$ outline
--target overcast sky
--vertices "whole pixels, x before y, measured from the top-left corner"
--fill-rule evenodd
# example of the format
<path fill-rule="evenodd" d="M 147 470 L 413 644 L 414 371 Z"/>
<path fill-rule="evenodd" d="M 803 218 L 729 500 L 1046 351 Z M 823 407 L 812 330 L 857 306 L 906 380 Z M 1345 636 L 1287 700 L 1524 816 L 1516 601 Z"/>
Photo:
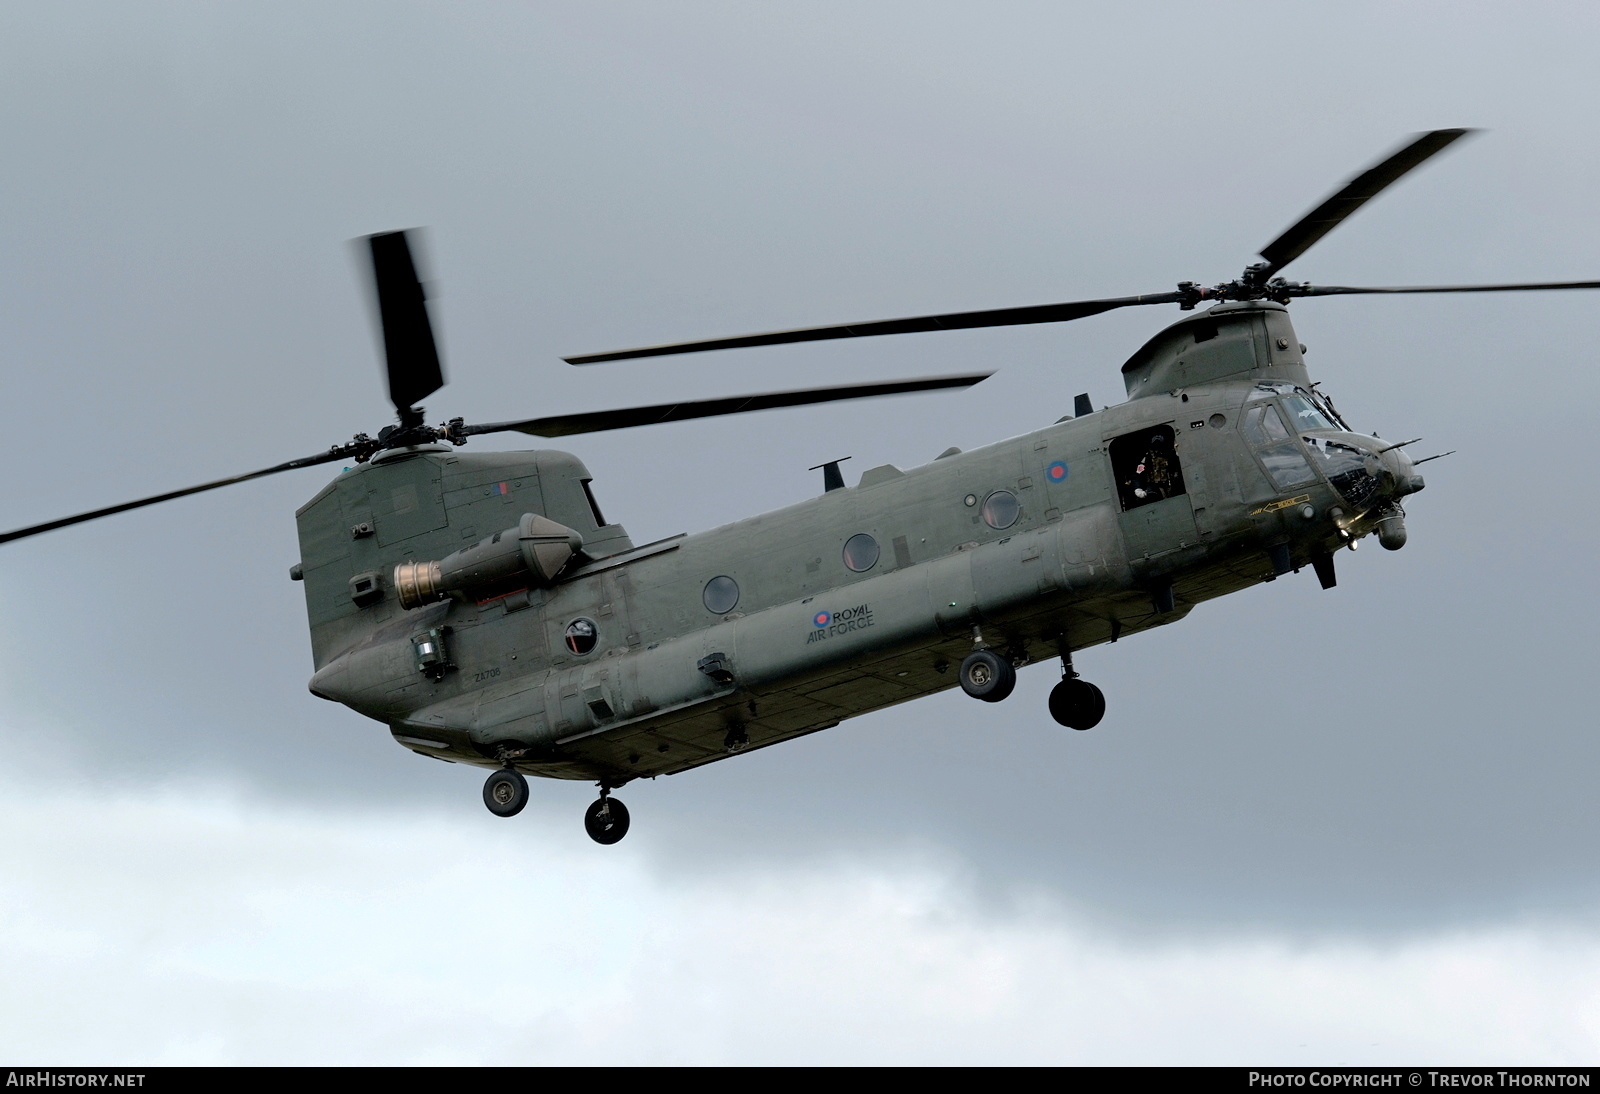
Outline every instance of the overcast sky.
<path fill-rule="evenodd" d="M 582 834 L 589 785 L 536 781 L 528 811 L 508 822 L 483 810 L 478 769 L 422 763 L 377 724 L 312 696 L 293 513 L 328 477 L 315 468 L 0 547 L 0 1058 L 52 1063 L 319 1062 L 1592 1062 L 1600 1051 L 1600 874 L 1597 870 L 1593 417 L 1596 295 L 1302 300 L 1292 313 L 1312 371 L 1357 428 L 1459 454 L 1429 465 L 1405 551 L 1341 554 L 1339 588 L 1324 593 L 1308 573 L 1201 606 L 1179 625 L 1079 655 L 1110 707 L 1096 731 L 1062 731 L 1044 712 L 1054 669 L 1035 666 L 998 707 L 949 693 L 691 773 L 626 788 L 634 831 L 610 849 Z M 559 355 L 752 330 L 1144 292 L 1233 277 L 1278 230 L 1413 131 L 1457 124 L 1486 128 L 1386 193 L 1287 272 L 1323 284 L 1386 284 L 1600 278 L 1599 13 L 1590 5 L 1443 4 L 952 4 L 0 5 L 0 376 L 10 440 L 2 525 L 13 527 L 314 453 L 390 420 L 350 238 L 420 224 L 449 381 L 428 414 L 482 420 L 993 367 L 999 375 L 972 390 L 575 438 L 605 512 L 641 542 L 783 506 L 818 491 L 823 459 L 905 466 L 1049 424 L 1087 390 L 1099 405 L 1121 399 L 1120 363 L 1176 313 L 1140 308 L 1070 324 L 781 348 L 572 369 Z"/>

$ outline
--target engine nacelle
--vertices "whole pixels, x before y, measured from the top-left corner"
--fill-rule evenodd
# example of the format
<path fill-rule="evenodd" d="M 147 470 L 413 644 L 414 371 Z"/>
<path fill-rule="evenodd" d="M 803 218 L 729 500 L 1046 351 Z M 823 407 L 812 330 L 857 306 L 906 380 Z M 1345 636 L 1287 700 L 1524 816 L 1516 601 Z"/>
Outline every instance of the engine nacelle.
<path fill-rule="evenodd" d="M 400 603 L 405 610 L 443 599 L 450 595 L 507 584 L 515 579 L 526 579 L 530 584 L 550 585 L 584 543 L 581 533 L 540 514 L 524 514 L 516 527 L 507 529 L 437 561 L 400 563 L 394 570 L 393 584 Z"/>

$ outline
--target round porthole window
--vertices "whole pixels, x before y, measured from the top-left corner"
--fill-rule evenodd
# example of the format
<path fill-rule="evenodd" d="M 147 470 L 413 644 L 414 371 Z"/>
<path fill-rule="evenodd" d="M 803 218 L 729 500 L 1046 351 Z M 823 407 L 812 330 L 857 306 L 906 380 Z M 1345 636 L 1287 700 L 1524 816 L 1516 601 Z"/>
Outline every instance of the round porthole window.
<path fill-rule="evenodd" d="M 873 568 L 880 556 L 880 549 L 876 541 L 871 535 L 860 533 L 849 538 L 844 545 L 842 555 L 845 566 L 853 572 L 863 572 Z"/>
<path fill-rule="evenodd" d="M 1005 490 L 997 490 L 990 494 L 984 501 L 981 512 L 984 520 L 989 526 L 997 530 L 1011 527 L 1019 519 L 1021 504 L 1012 492 Z"/>
<path fill-rule="evenodd" d="M 733 578 L 725 575 L 720 575 L 708 581 L 703 590 L 703 603 L 708 611 L 718 616 L 731 612 L 737 604 L 740 596 L 739 586 Z"/>
<path fill-rule="evenodd" d="M 595 648 L 598 638 L 598 628 L 594 622 L 586 618 L 578 618 L 569 623 L 564 632 L 564 642 L 571 653 L 578 655 L 587 654 Z"/>

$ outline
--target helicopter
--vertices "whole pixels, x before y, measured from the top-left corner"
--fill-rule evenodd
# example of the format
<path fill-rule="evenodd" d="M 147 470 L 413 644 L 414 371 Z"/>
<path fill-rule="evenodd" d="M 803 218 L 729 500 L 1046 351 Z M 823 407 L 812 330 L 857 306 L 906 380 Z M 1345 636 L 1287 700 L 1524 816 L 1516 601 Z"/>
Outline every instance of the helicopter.
<path fill-rule="evenodd" d="M 1391 287 L 1323 286 L 1285 280 L 1280 272 L 1367 202 L 1473 130 L 1422 132 L 1356 176 L 1269 243 L 1238 278 L 1209 286 L 1186 280 L 1161 293 L 789 330 L 567 357 L 573 365 L 802 342 L 1078 320 L 1125 307 L 1175 304 L 1184 315 L 1154 335 L 1121 366 L 1127 401 L 1098 408 L 1078 394 L 1072 413 L 1041 429 L 966 452 L 951 448 L 921 467 L 873 466 L 847 486 L 839 460 L 821 464 L 822 492 L 801 502 L 714 529 L 640 544 L 602 515 L 586 465 L 564 450 L 461 453 L 471 437 L 508 432 L 547 438 L 839 401 L 971 388 L 989 372 L 856 384 L 477 424 L 455 418 L 430 426 L 422 406 L 446 381 L 407 231 L 365 238 L 394 424 L 305 458 L 0 534 L 2 543 L 277 473 L 335 462 L 349 464 L 296 512 L 301 557 L 289 573 L 304 589 L 314 669 L 309 690 L 386 725 L 395 742 L 421 756 L 490 769 L 481 796 L 493 815 L 513 817 L 529 802 L 528 776 L 596 782 L 600 793 L 583 815 L 588 835 L 610 845 L 627 835 L 631 814 L 612 792 L 635 780 L 675 774 L 836 726 L 846 719 L 957 687 L 975 700 L 998 704 L 1013 692 L 1019 667 L 1048 660 L 1060 666 L 1047 711 L 1061 727 L 1089 731 L 1105 718 L 1106 696 L 1074 669 L 1074 652 L 1182 620 L 1197 604 L 1310 568 L 1324 590 L 1337 586 L 1336 556 L 1372 535 L 1389 551 L 1407 543 L 1405 500 L 1424 489 L 1423 456 L 1354 429 L 1310 375 L 1287 306 L 1305 296 L 1600 289 L 1600 281 Z"/>

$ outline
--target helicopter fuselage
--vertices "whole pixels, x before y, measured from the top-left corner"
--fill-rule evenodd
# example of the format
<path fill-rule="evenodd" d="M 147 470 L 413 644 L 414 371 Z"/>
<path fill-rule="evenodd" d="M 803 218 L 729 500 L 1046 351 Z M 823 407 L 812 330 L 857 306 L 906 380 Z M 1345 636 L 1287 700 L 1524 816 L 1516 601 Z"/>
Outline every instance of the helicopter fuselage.
<path fill-rule="evenodd" d="M 390 451 L 341 475 L 298 513 L 316 672 L 310 690 L 388 724 L 401 745 L 440 759 L 618 786 L 634 778 L 673 773 L 835 725 L 844 719 L 957 686 L 954 667 L 977 646 L 1025 665 L 1182 619 L 1194 605 L 1310 565 L 1331 585 L 1334 552 L 1377 530 L 1388 547 L 1404 543 L 1400 498 L 1423 485 L 1404 451 L 1350 432 L 1313 389 L 1286 308 L 1259 301 L 1221 305 L 1167 327 L 1123 366 L 1130 400 L 966 453 L 951 450 L 921 468 L 872 467 L 857 483 L 745 521 L 637 547 L 598 513 L 582 462 L 563 452 L 460 454 L 437 444 Z M 480 540 L 488 550 L 531 512 L 581 536 L 582 547 L 557 574 L 495 575 L 429 603 L 402 607 L 394 567 L 449 555 Z"/>

